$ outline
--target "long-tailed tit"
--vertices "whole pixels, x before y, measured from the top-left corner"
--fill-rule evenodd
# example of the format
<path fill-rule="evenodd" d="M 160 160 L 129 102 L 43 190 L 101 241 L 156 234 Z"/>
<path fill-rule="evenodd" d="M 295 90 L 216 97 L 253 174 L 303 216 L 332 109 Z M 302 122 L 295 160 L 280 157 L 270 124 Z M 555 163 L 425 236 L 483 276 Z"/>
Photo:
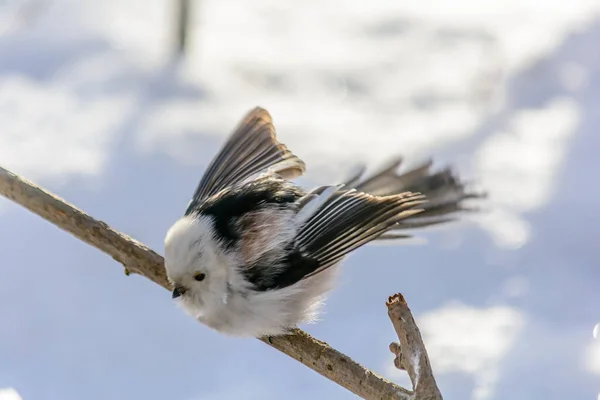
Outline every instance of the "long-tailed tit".
<path fill-rule="evenodd" d="M 443 223 L 452 219 L 452 214 L 465 210 L 462 200 L 479 195 L 466 192 L 462 183 L 448 170 L 431 173 L 429 163 L 402 174 L 397 173 L 400 160 L 368 178 L 363 178 L 364 169 L 352 177 L 343 185 L 323 186 L 309 192 L 288 181 L 305 173 L 305 164 L 276 138 L 272 119 L 266 110 L 257 107 L 249 113 L 228 139 L 203 176 L 183 217 L 170 228 L 165 239 L 165 264 L 173 289 L 172 296 L 192 316 L 208 326 L 222 333 L 235 336 L 259 337 L 283 334 L 300 323 L 314 321 L 326 294 L 334 285 L 339 264 L 347 254 L 370 241 L 411 237 L 398 231 Z"/>

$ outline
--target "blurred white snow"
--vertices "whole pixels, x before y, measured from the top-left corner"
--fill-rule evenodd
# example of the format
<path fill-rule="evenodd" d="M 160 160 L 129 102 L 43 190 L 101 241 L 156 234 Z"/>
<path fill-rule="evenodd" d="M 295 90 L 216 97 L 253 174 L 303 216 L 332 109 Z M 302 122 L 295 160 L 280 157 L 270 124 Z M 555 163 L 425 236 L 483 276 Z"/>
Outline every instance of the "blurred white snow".
<path fill-rule="evenodd" d="M 492 193 L 492 211 L 480 220 L 499 246 L 514 248 L 523 245 L 532 234 L 521 214 L 544 204 L 570 138 L 577 128 L 577 104 L 568 98 L 555 99 L 542 109 L 511 109 L 504 95 L 509 79 L 558 47 L 567 36 L 597 17 L 600 7 L 598 1 L 548 2 L 542 6 L 536 1 L 460 1 L 451 5 L 439 0 L 398 2 L 382 0 L 351 4 L 340 0 L 311 1 L 290 7 L 274 1 L 202 1 L 196 9 L 190 54 L 182 70 L 169 70 L 174 11 L 167 0 L 47 1 L 11 1 L 0 7 L 0 28 L 11 63 L 23 67 L 0 72 L 0 156 L 4 165 L 35 180 L 52 179 L 64 182 L 69 176 L 102 174 L 110 147 L 125 135 L 134 135 L 140 152 L 164 152 L 185 162 L 204 163 L 190 137 L 201 135 L 223 139 L 247 110 L 259 104 L 272 112 L 281 139 L 308 162 L 308 177 L 323 183 L 338 178 L 358 160 L 374 164 L 400 153 L 413 163 L 430 156 L 449 144 L 460 143 L 475 135 L 490 116 L 505 113 L 496 130 L 474 153 L 470 152 L 450 160 Z M 200 87 L 203 96 L 160 98 L 160 78 L 165 71 L 182 86 Z M 563 66 L 564 85 L 576 90 L 585 83 L 586 70 L 575 63 Z M 72 62 L 57 62 L 56 70 L 43 68 L 44 57 L 20 49 L 24 46 L 62 54 Z M 120 129 L 134 113 L 140 114 L 131 131 Z M 46 79 L 31 78 L 31 70 L 44 72 Z"/>
<path fill-rule="evenodd" d="M 16 390 L 12 388 L 0 388 L 0 400 L 22 400 L 22 398 Z"/>
<path fill-rule="evenodd" d="M 596 0 L 558 1 L 516 0 L 454 1 L 430 0 L 349 2 L 341 0 L 307 1 L 290 6 L 274 0 L 202 0 L 196 10 L 190 53 L 181 69 L 174 68 L 170 61 L 173 11 L 168 0 L 16 0 L 0 2 L 0 113 L 0 164 L 35 181 L 65 184 L 74 176 L 99 177 L 106 170 L 108 157 L 122 139 L 130 138 L 139 154 L 166 154 L 182 162 L 201 165 L 216 147 L 249 109 L 259 104 L 272 112 L 280 139 L 308 163 L 308 177 L 321 184 L 341 177 L 358 159 L 374 165 L 400 152 L 413 164 L 452 145 L 473 144 L 445 161 L 455 164 L 490 193 L 491 212 L 477 218 L 499 247 L 513 249 L 523 246 L 533 235 L 525 214 L 544 206 L 553 195 L 553 187 L 569 146 L 579 126 L 581 110 L 574 98 L 588 84 L 589 72 L 583 64 L 573 61 L 557 64 L 559 83 L 566 93 L 550 97 L 540 107 L 512 103 L 510 92 L 513 80 L 600 16 L 600 3 Z M 476 382 L 472 399 L 491 399 L 505 355 L 509 352 L 527 320 L 519 310 L 506 306 L 479 308 L 454 302 L 420 316 L 419 321 L 434 367 L 439 373 L 459 372 L 467 374 Z M 585 355 L 586 369 L 600 374 L 600 341 L 593 341 Z M 508 281 L 507 297 L 519 297 L 529 289 L 527 280 Z M 199 136 L 213 138 L 214 146 L 210 151 L 193 139 Z M 0 390 L 0 400 L 21 399 L 15 391 Z M 187 95 L 186 88 L 196 88 L 198 95 Z"/>

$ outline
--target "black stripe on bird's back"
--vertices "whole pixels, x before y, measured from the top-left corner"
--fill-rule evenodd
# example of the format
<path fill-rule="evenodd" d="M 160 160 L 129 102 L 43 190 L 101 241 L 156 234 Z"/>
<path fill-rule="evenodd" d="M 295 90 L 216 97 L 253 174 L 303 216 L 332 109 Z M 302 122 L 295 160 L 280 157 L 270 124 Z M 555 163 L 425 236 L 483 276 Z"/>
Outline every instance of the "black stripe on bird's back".
<path fill-rule="evenodd" d="M 292 285 L 298 282 L 308 274 L 313 272 L 318 269 L 319 265 L 318 261 L 314 259 L 308 258 L 302 255 L 299 250 L 290 245 L 286 252 L 286 256 L 278 262 L 279 266 L 275 267 L 269 263 L 264 264 L 259 261 L 254 265 L 249 268 L 245 268 L 242 272 L 247 280 L 253 284 L 255 290 L 261 291 L 265 291 L 284 288 Z"/>
<path fill-rule="evenodd" d="M 236 244 L 240 237 L 240 232 L 236 232 L 236 222 L 238 218 L 250 212 L 257 211 L 269 206 L 275 206 L 288 207 L 304 195 L 303 191 L 297 186 L 286 180 L 273 176 L 267 176 L 234 188 L 229 188 L 210 198 L 192 210 L 190 214 L 211 216 L 215 221 L 216 232 L 228 248 Z"/>

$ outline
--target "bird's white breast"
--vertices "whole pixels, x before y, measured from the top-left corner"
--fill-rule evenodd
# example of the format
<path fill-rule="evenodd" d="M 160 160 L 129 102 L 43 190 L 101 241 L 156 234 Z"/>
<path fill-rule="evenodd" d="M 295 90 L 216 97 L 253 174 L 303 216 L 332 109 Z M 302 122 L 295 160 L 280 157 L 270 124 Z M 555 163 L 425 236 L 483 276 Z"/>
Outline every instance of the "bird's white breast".
<path fill-rule="evenodd" d="M 308 279 L 303 280 L 286 288 L 261 292 L 234 287 L 226 303 L 222 302 L 219 307 L 205 309 L 203 314 L 197 318 L 208 326 L 222 333 L 233 336 L 248 337 L 274 336 L 286 333 L 289 328 L 293 328 L 302 323 L 311 323 L 317 321 L 326 294 L 333 286 L 337 272 L 338 266 L 336 265 Z"/>

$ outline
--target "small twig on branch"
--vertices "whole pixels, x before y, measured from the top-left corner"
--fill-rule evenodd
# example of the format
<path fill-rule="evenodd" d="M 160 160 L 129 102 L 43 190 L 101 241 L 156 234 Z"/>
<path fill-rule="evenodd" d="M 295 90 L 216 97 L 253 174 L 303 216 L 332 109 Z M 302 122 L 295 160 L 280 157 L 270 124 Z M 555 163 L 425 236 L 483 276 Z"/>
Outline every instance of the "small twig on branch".
<path fill-rule="evenodd" d="M 410 400 L 443 400 L 442 396 L 438 388 L 432 371 L 427 353 L 419 330 L 415 322 L 407 303 L 402 294 L 400 293 L 390 296 L 386 304 L 388 308 L 388 314 L 399 339 L 400 343 L 390 343 L 390 351 L 395 354 L 394 364 L 398 369 L 406 370 L 412 383 L 412 393 L 402 399 Z"/>
<path fill-rule="evenodd" d="M 164 267 L 164 258 L 141 243 L 113 229 L 103 222 L 95 219 L 56 196 L 21 177 L 0 167 L 0 194 L 10 199 L 87 243 L 106 253 L 119 262 L 131 273 L 139 274 L 171 291 Z M 299 329 L 294 329 L 293 334 L 271 338 L 271 343 L 266 339 L 259 339 L 302 363 L 320 374 L 365 399 L 402 400 L 410 392 L 379 376 L 357 363 L 347 356 L 316 339 Z"/>

